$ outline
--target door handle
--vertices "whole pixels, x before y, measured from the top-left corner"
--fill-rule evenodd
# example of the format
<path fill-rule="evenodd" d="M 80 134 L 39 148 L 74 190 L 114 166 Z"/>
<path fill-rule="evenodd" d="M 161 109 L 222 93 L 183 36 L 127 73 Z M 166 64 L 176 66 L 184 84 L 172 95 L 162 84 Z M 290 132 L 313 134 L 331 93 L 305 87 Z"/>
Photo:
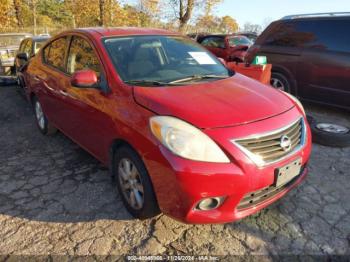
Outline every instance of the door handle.
<path fill-rule="evenodd" d="M 43 81 L 44 79 L 44 78 L 38 75 L 34 75 L 33 78 L 38 81 Z"/>

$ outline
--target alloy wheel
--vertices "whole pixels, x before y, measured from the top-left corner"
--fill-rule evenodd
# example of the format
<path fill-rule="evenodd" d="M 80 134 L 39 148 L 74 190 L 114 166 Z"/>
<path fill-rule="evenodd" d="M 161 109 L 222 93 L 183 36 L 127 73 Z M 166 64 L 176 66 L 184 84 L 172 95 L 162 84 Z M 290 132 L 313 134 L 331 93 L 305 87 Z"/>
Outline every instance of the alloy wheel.
<path fill-rule="evenodd" d="M 284 90 L 286 89 L 284 83 L 279 79 L 275 78 L 271 78 L 271 84 L 273 87 L 282 91 L 286 91 Z"/>
<path fill-rule="evenodd" d="M 136 210 L 142 209 L 144 204 L 144 190 L 140 174 L 135 165 L 130 159 L 124 158 L 119 162 L 118 169 L 118 176 L 120 184 L 121 190 L 125 198 L 132 208 Z"/>
<path fill-rule="evenodd" d="M 346 127 L 340 125 L 328 123 L 318 123 L 316 126 L 316 128 L 322 131 L 328 132 L 330 133 L 341 134 L 345 134 L 349 132 L 349 129 Z"/>
<path fill-rule="evenodd" d="M 35 113 L 38 124 L 41 129 L 44 129 L 45 127 L 45 118 L 44 114 L 42 110 L 41 103 L 40 105 L 39 101 L 36 101 L 35 104 Z"/>

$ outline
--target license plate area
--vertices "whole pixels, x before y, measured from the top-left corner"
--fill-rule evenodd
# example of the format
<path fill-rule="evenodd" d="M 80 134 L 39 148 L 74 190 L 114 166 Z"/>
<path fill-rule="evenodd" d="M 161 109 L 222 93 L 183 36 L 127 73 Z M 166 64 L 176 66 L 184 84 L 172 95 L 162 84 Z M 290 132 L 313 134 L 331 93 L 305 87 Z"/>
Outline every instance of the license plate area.
<path fill-rule="evenodd" d="M 300 174 L 301 170 L 301 164 L 302 166 L 301 158 L 298 159 L 280 168 L 277 168 L 275 171 L 275 186 L 278 187 L 282 186 L 286 184 L 292 180 L 294 178 Z"/>

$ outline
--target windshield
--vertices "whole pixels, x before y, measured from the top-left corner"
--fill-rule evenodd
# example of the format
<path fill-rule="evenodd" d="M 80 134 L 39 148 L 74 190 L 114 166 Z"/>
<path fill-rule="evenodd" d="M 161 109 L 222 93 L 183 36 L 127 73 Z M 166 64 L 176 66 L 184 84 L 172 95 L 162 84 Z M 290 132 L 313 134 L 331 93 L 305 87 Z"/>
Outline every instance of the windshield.
<path fill-rule="evenodd" d="M 251 46 L 253 44 L 251 40 L 248 38 L 244 36 L 237 36 L 229 38 L 229 44 L 231 47 L 234 46 L 240 46 L 242 45 L 247 46 Z"/>
<path fill-rule="evenodd" d="M 25 38 L 25 35 L 0 35 L 0 46 L 4 47 L 9 46 L 19 46 L 21 41 Z"/>
<path fill-rule="evenodd" d="M 165 85 L 168 83 L 181 83 L 199 81 L 212 81 L 229 77 L 233 74 L 214 56 L 192 40 L 187 38 L 175 36 L 131 36 L 129 37 L 118 37 L 105 39 L 104 43 L 117 71 L 124 82 L 134 84 L 146 86 Z"/>

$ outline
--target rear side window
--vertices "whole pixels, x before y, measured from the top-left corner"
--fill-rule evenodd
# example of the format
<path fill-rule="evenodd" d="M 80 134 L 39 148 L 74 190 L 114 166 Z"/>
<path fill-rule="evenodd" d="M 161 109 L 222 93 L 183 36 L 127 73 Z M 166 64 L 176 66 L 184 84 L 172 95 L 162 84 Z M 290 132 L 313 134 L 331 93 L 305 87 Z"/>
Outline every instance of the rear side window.
<path fill-rule="evenodd" d="M 23 40 L 20 46 L 19 51 L 20 52 L 24 52 L 25 47 L 28 42 L 28 40 Z"/>
<path fill-rule="evenodd" d="M 27 55 L 32 55 L 32 40 L 29 39 L 29 41 L 28 39 L 23 49 L 23 52 L 29 54 Z"/>
<path fill-rule="evenodd" d="M 350 25 L 350 19 L 306 19 L 304 20 L 293 20 L 285 21 L 271 28 L 267 35 L 263 38 L 263 44 L 265 45 L 287 47 L 308 48 L 346 52 L 350 52 L 350 36 L 347 32 Z"/>
<path fill-rule="evenodd" d="M 273 46 L 292 47 L 303 47 L 306 42 L 312 41 L 314 38 L 314 33 L 310 32 L 299 31 L 298 24 L 293 21 L 286 21 L 272 28 L 268 35 L 265 39 L 264 44 Z"/>
<path fill-rule="evenodd" d="M 44 50 L 44 61 L 48 64 L 63 71 L 64 71 L 65 65 L 64 66 L 65 58 L 65 54 L 67 47 L 67 40 L 66 36 L 61 38 L 57 39 L 50 43 Z"/>
<path fill-rule="evenodd" d="M 311 36 L 304 42 L 304 46 L 308 48 L 344 52 L 350 52 L 350 36 L 348 32 L 350 25 L 350 19 L 327 19 L 323 20 L 313 20 L 305 21 L 307 20 L 297 22 L 297 27 L 300 32 L 308 33 Z"/>

